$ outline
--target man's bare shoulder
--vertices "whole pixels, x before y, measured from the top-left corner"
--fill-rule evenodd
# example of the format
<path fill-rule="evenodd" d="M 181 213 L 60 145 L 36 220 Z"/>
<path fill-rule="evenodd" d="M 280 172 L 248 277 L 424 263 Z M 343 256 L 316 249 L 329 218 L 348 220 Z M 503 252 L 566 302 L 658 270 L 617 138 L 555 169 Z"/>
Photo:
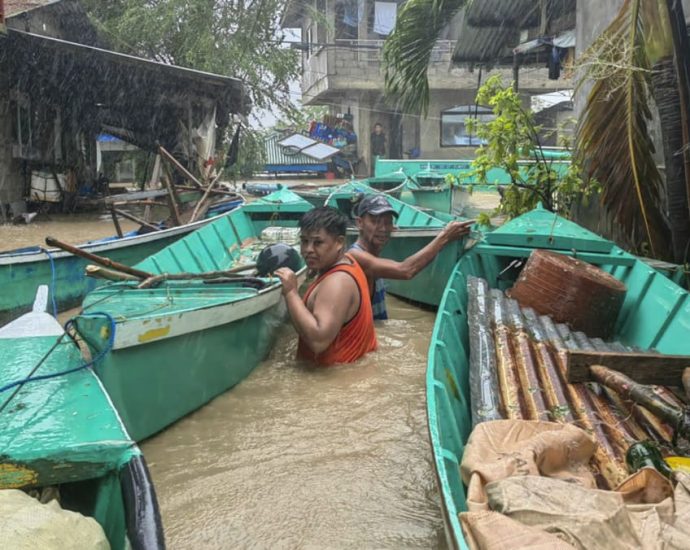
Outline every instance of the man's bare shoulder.
<path fill-rule="evenodd" d="M 320 294 L 331 294 L 335 295 L 350 291 L 358 291 L 357 283 L 356 282 L 352 275 L 342 271 L 337 271 L 330 274 L 321 281 L 315 290 Z"/>

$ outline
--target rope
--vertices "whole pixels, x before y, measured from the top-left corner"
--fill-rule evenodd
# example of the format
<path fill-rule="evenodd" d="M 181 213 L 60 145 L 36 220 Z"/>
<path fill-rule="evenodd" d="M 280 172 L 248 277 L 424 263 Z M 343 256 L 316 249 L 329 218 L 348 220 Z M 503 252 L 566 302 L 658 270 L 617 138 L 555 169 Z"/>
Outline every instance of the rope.
<path fill-rule="evenodd" d="M 94 366 L 105 357 L 105 355 L 111 351 L 114 343 L 116 323 L 112 316 L 104 312 L 95 312 L 81 315 L 85 317 L 104 317 L 110 322 L 110 332 L 108 342 L 105 348 L 91 360 L 73 368 L 50 374 L 35 376 L 33 375 L 45 362 L 48 357 L 58 346 L 64 338 L 68 329 L 75 324 L 74 319 L 69 319 L 65 325 L 65 332 L 59 337 L 51 348 L 41 359 L 28 376 L 22 379 L 14 381 L 0 387 L 0 394 L 15 387 L 18 388 L 0 408 L 1 413 L 25 383 L 55 378 L 79 371 Z"/>
<path fill-rule="evenodd" d="M 53 255 L 51 253 L 48 249 L 41 247 L 41 250 L 48 256 L 50 263 L 51 269 L 51 273 L 50 294 L 53 312 L 53 316 L 57 319 L 58 312 L 55 294 L 56 294 L 56 273 Z"/>

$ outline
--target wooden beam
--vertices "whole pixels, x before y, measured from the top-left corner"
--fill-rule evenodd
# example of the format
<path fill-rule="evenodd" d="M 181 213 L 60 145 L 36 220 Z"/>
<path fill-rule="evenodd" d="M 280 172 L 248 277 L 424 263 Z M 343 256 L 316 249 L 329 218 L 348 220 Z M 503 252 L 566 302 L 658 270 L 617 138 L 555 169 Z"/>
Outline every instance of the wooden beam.
<path fill-rule="evenodd" d="M 200 189 L 204 188 L 201 182 L 194 176 L 183 166 L 177 161 L 172 154 L 167 151 L 163 146 L 159 146 L 159 153 L 163 156 L 179 171 L 188 179 L 196 185 Z"/>
<path fill-rule="evenodd" d="M 132 221 L 150 229 L 153 231 L 159 231 L 160 227 L 152 224 L 130 213 L 123 210 L 113 208 L 113 211 L 117 214 Z"/>
<path fill-rule="evenodd" d="M 665 355 L 656 353 L 616 352 L 594 352 L 579 350 L 568 350 L 566 354 L 566 378 L 569 383 L 579 383 L 593 380 L 589 367 L 593 365 L 599 365 L 622 373 L 640 384 L 650 384 L 670 386 L 681 386 L 683 373 L 686 368 L 690 367 L 690 356 L 672 355 Z"/>
<path fill-rule="evenodd" d="M 115 227 L 118 237 L 121 238 L 123 237 L 123 233 L 118 219 L 116 210 L 115 208 L 111 206 L 110 211 L 113 223 Z"/>

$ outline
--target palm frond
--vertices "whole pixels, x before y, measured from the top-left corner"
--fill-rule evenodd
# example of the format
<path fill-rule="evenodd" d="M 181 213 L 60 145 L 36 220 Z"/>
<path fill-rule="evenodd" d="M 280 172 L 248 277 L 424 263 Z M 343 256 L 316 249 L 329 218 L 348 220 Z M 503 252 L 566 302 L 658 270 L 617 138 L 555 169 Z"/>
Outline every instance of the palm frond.
<path fill-rule="evenodd" d="M 416 112 L 427 113 L 429 100 L 429 90 L 427 72 L 433 47 L 440 33 L 456 12 L 467 4 L 468 0 L 409 0 L 398 12 L 395 28 L 384 44 L 383 53 L 383 61 L 385 73 L 385 89 L 388 96 L 396 99 L 404 112 Z"/>
<path fill-rule="evenodd" d="M 663 254 L 668 248 L 668 228 L 660 209 L 660 191 L 662 187 L 662 177 L 656 166 L 653 155 L 655 150 L 648 127 L 652 116 L 650 108 L 651 70 L 645 42 L 648 38 L 640 9 L 640 0 L 626 0 L 616 18 L 583 55 L 580 66 L 585 69 L 580 84 L 588 80 L 594 80 L 577 132 L 577 150 L 591 177 L 595 177 L 602 185 L 601 201 L 627 235 L 635 236 L 636 229 L 642 227 L 653 255 Z"/>

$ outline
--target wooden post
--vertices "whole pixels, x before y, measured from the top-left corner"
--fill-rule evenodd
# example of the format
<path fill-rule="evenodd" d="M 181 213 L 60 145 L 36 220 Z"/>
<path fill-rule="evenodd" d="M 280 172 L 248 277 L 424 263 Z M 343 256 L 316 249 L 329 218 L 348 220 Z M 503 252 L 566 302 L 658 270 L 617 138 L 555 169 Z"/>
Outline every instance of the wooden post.
<path fill-rule="evenodd" d="M 180 214 L 178 207 L 178 199 L 170 173 L 166 167 L 166 175 L 162 179 L 163 182 L 168 192 L 168 196 L 171 215 L 176 226 L 181 225 Z"/>
<path fill-rule="evenodd" d="M 118 237 L 121 238 L 123 237 L 123 233 L 119 222 L 115 208 L 111 206 L 110 211 L 113 223 L 115 227 Z"/>

